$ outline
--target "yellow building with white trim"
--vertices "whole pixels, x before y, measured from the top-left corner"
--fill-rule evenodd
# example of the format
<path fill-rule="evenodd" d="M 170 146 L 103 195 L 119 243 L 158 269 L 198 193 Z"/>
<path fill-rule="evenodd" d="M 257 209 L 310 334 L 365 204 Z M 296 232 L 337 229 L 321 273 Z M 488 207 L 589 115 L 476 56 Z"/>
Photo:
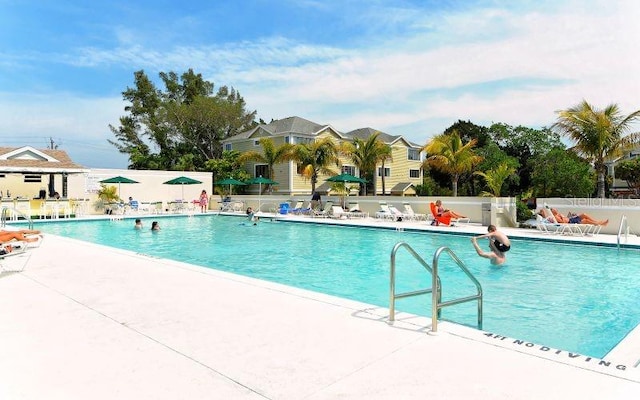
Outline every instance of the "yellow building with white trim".
<path fill-rule="evenodd" d="M 261 152 L 262 148 L 259 141 L 263 138 L 270 138 L 276 147 L 286 143 L 296 145 L 329 138 L 337 144 L 344 142 L 352 142 L 356 138 L 365 140 L 375 133 L 379 133 L 378 139 L 392 147 L 392 159 L 384 163 L 384 169 L 378 164 L 376 172 L 375 193 L 367 193 L 371 195 L 400 194 L 415 195 L 415 186 L 422 183 L 422 166 L 423 156 L 420 145 L 411 142 L 401 136 L 394 136 L 369 128 L 363 128 L 345 133 L 340 132 L 330 125 L 322 125 L 294 116 L 258 126 L 250 130 L 226 139 L 222 142 L 224 150 L 243 152 L 252 151 Z M 298 165 L 293 161 L 274 165 L 274 176 L 269 178 L 279 183 L 275 189 L 279 194 L 306 195 L 311 193 L 311 181 L 298 173 Z M 340 157 L 340 166 L 335 167 L 335 174 L 345 173 L 360 176 L 358 168 L 347 158 Z M 245 167 L 253 177 L 268 177 L 268 166 L 257 162 L 248 162 Z M 316 190 L 321 193 L 327 193 L 331 186 L 326 180 L 332 175 L 324 175 L 318 177 Z M 256 191 L 258 187 L 249 187 L 248 192 Z M 382 179 L 384 173 L 384 192 Z"/>

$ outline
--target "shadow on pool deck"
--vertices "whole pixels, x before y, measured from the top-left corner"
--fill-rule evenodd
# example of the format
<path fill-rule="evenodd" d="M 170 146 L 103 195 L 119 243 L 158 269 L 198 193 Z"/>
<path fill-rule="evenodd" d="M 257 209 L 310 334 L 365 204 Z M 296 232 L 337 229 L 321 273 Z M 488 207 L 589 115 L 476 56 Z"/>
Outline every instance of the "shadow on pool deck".
<path fill-rule="evenodd" d="M 336 399 L 405 399 L 420 398 L 453 399 L 480 398 L 503 399 L 628 399 L 640 396 L 640 370 L 617 360 L 606 360 L 607 366 L 597 360 L 541 349 L 539 345 L 516 344 L 514 340 L 443 322 L 438 336 L 427 335 L 429 319 L 400 313 L 395 325 L 388 325 L 386 309 L 241 276 L 49 235 L 40 248 L 34 249 L 23 273 L 3 276 L 0 280 L 0 395 L 1 399 Z"/>

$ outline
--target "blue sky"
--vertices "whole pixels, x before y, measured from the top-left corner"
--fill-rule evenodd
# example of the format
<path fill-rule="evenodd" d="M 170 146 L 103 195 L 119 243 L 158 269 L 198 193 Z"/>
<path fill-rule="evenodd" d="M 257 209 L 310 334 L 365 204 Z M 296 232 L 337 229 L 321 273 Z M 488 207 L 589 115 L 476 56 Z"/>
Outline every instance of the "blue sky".
<path fill-rule="evenodd" d="M 369 127 L 422 144 L 460 119 L 483 125 L 499 122 L 536 128 L 553 124 L 557 110 L 572 106 L 584 99 L 599 107 L 616 102 L 625 114 L 640 109 L 640 54 L 637 43 L 640 38 L 640 3 L 635 0 L 532 1 L 482 0 L 474 1 L 280 0 L 226 1 L 38 1 L 0 0 L 0 145 L 45 148 L 51 138 L 77 162 L 88 167 L 126 168 L 127 158 L 106 142 L 113 136 L 107 125 L 117 125 L 126 105 L 120 93 L 133 84 L 133 72 L 142 69 L 159 84 L 158 73 L 173 71 L 181 74 L 191 67 L 217 86 L 233 86 L 244 98 L 248 107 L 265 120 L 297 116 L 344 131 Z"/>

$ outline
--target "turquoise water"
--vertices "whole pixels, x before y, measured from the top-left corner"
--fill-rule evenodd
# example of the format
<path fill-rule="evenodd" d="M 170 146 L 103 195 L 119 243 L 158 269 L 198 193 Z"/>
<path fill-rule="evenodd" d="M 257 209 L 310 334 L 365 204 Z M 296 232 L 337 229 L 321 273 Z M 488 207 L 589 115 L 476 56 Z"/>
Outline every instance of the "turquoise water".
<path fill-rule="evenodd" d="M 506 266 L 496 267 L 476 255 L 467 236 L 280 222 L 261 222 L 256 226 L 240 224 L 245 218 L 217 216 L 200 216 L 193 218 L 161 218 L 161 232 L 150 232 L 151 219 L 144 219 L 145 230 L 133 230 L 133 220 L 114 221 L 60 222 L 37 225 L 46 232 L 240 274 L 377 305 L 388 308 L 390 251 L 400 241 L 408 242 L 430 265 L 435 249 L 447 245 L 463 260 L 484 287 L 484 330 L 556 348 L 601 358 L 640 322 L 640 263 L 637 251 L 602 247 L 514 239 Z M 398 253 L 397 292 L 430 288 L 430 276 L 405 250 Z M 439 262 L 444 300 L 475 293 L 475 288 L 446 255 Z M 441 318 L 476 327 L 476 302 L 471 302 L 443 309 Z M 424 316 L 430 316 L 430 295 L 397 300 L 396 309 Z M 480 245 L 487 248 L 487 241 L 481 240 Z"/>

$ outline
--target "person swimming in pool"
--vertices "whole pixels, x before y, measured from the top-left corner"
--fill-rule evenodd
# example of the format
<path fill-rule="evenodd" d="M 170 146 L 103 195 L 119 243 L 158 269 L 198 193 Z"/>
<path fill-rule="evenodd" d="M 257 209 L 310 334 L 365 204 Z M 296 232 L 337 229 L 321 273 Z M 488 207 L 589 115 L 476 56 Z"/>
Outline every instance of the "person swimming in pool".
<path fill-rule="evenodd" d="M 482 257 L 490 259 L 491 263 L 495 265 L 503 264 L 506 260 L 506 256 L 505 253 L 510 250 L 511 246 L 509 238 L 503 233 L 497 230 L 497 228 L 493 225 L 488 225 L 488 233 L 471 238 L 471 241 L 478 255 Z M 485 237 L 489 239 L 489 246 L 492 252 L 484 252 L 477 243 L 477 238 L 485 238 Z"/>
<path fill-rule="evenodd" d="M 247 217 L 250 222 L 254 224 L 252 225 L 257 225 L 258 220 L 259 222 L 259 217 L 255 215 L 255 213 L 252 208 L 253 207 L 248 207 L 246 211 Z"/>

